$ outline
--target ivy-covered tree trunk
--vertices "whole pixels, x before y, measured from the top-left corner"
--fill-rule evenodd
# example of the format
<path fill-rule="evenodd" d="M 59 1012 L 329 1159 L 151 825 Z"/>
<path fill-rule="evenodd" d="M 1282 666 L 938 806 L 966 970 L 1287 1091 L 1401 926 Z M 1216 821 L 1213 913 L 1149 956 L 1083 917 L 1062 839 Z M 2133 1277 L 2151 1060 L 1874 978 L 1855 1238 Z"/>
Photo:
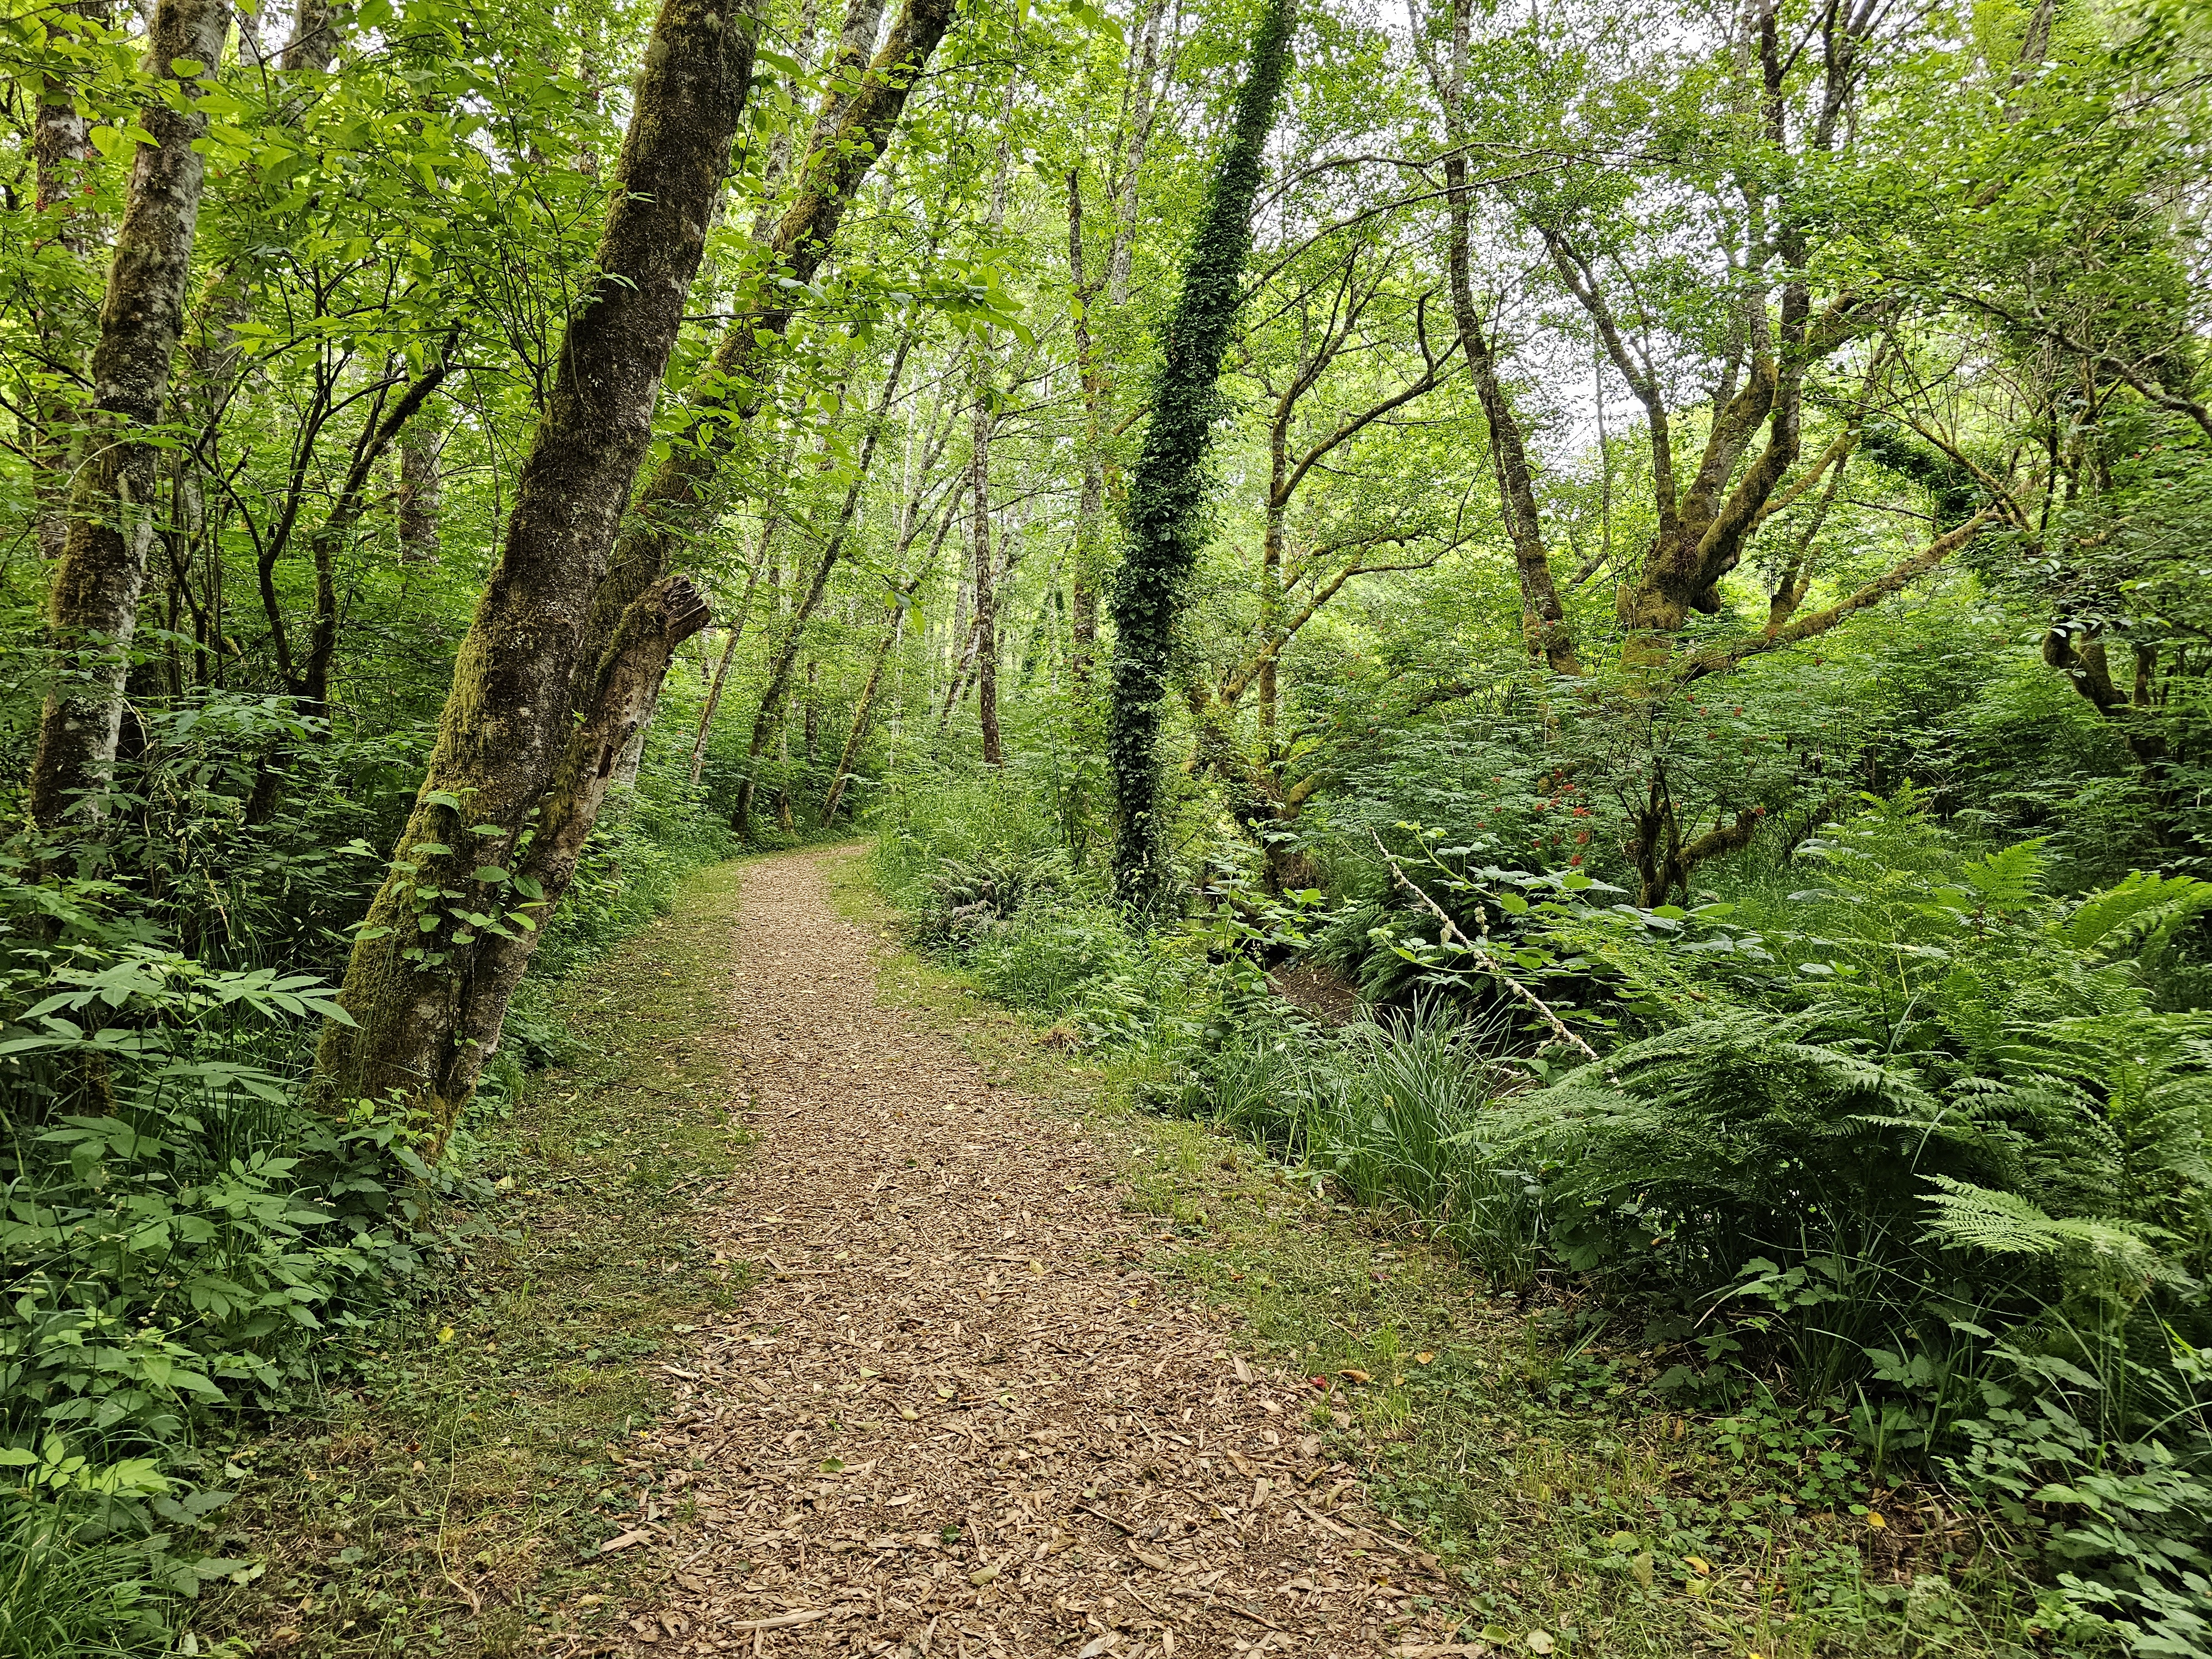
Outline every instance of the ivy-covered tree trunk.
<path fill-rule="evenodd" d="M 1255 36 L 1230 137 L 1218 161 L 1204 212 L 1186 255 L 1181 293 L 1166 329 L 1164 359 L 1153 383 L 1149 423 L 1129 494 L 1125 560 L 1113 586 L 1111 612 L 1116 630 L 1107 722 L 1107 757 L 1115 793 L 1115 888 L 1121 902 L 1141 915 L 1162 908 L 1171 881 L 1171 865 L 1162 816 L 1158 738 L 1176 623 L 1203 534 L 1201 509 L 1219 366 L 1236 321 L 1252 243 L 1251 213 L 1263 171 L 1264 149 L 1291 58 L 1295 0 L 1273 0 Z"/>
<path fill-rule="evenodd" d="M 445 1128 L 468 1097 L 490 1035 L 483 1019 L 508 967 L 491 941 L 537 926 L 543 878 L 532 876 L 532 818 L 572 750 L 573 705 L 586 623 L 634 478 L 649 444 L 658 392 L 726 175 L 752 64 L 754 18 L 719 0 L 665 0 L 637 84 L 635 110 L 617 169 L 593 283 L 567 328 L 551 393 L 520 472 L 502 550 L 459 652 L 437 741 L 416 805 L 352 954 L 340 999 L 350 1021 L 326 1026 L 317 1058 L 318 1091 L 333 1107 L 364 1098 L 417 1105 Z"/>
<path fill-rule="evenodd" d="M 70 495 L 67 532 L 50 600 L 49 617 L 55 679 L 45 702 L 26 795 L 33 822 L 46 830 L 97 819 L 115 762 L 130 648 L 161 492 L 161 453 L 153 433 L 162 417 L 179 341 L 204 173 L 204 159 L 195 147 L 208 125 L 194 102 L 222 58 L 232 21 L 229 0 L 160 0 L 148 34 L 147 75 L 177 85 L 183 108 L 155 99 L 138 115 L 152 142 L 139 145 L 115 246 L 91 366 L 94 386 L 82 460 Z"/>

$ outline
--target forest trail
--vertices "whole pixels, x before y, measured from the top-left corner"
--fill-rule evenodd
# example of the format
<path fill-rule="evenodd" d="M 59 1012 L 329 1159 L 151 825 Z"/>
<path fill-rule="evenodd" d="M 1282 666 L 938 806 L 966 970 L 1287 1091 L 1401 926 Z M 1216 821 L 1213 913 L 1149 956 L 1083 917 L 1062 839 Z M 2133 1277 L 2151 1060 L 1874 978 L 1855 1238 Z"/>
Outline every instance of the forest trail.
<path fill-rule="evenodd" d="M 1332 1461 L 1310 1419 L 1310 1387 L 1245 1360 L 1200 1306 L 1164 1299 L 1137 1261 L 1145 1230 L 1121 1206 L 1109 1159 L 1079 1126 L 993 1083 L 950 1039 L 877 1002 L 878 939 L 832 909 L 825 876 L 837 852 L 803 851 L 750 866 L 731 950 L 723 1048 L 758 1140 L 750 1162 L 702 1215 L 702 1247 L 762 1273 L 721 1325 L 702 1328 L 668 1366 L 679 1406 L 646 1443 L 645 1456 L 702 1466 L 648 1509 L 632 1538 L 665 1559 L 665 1600 L 629 1624 L 624 1651 L 1152 1659 L 1264 1652 L 1320 1656 L 1427 1652 L 1443 1638 L 1416 1601 L 1431 1563 L 1362 1504 L 1356 1470 Z M 664 1535 L 653 1519 L 689 1501 L 696 1522 Z"/>

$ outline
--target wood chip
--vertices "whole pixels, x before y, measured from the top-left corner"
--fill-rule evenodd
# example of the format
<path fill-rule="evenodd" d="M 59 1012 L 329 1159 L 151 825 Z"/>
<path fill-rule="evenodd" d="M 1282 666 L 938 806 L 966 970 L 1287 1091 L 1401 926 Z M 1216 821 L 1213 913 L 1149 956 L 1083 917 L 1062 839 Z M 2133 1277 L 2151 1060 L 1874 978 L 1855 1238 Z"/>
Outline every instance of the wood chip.
<path fill-rule="evenodd" d="M 1206 1309 L 1151 1279 L 1143 1220 L 1125 1208 L 1105 1151 L 1062 1118 L 1000 1087 L 926 1018 L 878 1006 L 875 939 L 838 915 L 827 899 L 823 869 L 848 853 L 814 849 L 749 863 L 731 945 L 726 1018 L 710 1041 L 727 1069 L 721 1088 L 757 1133 L 748 1165 L 696 1200 L 696 1243 L 706 1258 L 764 1267 L 719 1326 L 672 1335 L 661 1372 L 670 1397 L 654 1430 L 620 1448 L 632 1475 L 665 1512 L 679 1492 L 696 1518 L 667 1523 L 683 1565 L 632 1617 L 683 1628 L 652 1643 L 627 1622 L 609 1633 L 613 1652 L 637 1656 L 751 1650 L 777 1659 L 908 1653 L 929 1659 L 1221 1656 L 1262 1626 L 1268 1653 L 1322 1659 L 1447 1641 L 1443 1613 L 1405 1613 L 1347 1553 L 1368 1547 L 1416 1559 L 1352 1492 L 1334 1520 L 1297 1502 L 1291 1477 L 1309 1478 L 1320 1450 L 1285 1422 L 1273 1386 Z M 1251 1586 L 1279 1562 L 1295 1562 L 1308 1588 L 1283 1591 L 1286 1623 L 1256 1603 Z M 659 1535 L 641 1524 L 601 1547 L 621 1549 Z"/>

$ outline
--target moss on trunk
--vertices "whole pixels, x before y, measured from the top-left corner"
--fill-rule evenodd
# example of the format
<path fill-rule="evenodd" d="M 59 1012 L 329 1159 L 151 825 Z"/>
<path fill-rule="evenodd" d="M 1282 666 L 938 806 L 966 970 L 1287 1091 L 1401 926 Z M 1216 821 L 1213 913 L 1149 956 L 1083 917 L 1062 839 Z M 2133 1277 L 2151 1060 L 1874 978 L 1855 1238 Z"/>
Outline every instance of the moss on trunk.
<path fill-rule="evenodd" d="M 447 1127 L 472 1086 L 485 1037 L 470 1012 L 483 1005 L 477 973 L 502 971 L 489 942 L 535 926 L 544 896 L 527 872 L 540 809 L 571 743 L 574 691 L 585 656 L 586 629 L 631 485 L 650 441 L 656 398 L 726 174 L 751 70 L 755 19 L 722 0 L 665 0 L 637 84 L 635 109 L 617 166 L 592 289 L 568 324 L 550 396 L 520 474 L 502 550 L 461 647 L 427 776 L 352 954 L 341 999 L 353 1023 L 326 1027 L 317 1058 L 318 1092 L 334 1109 L 362 1098 L 417 1105 Z"/>

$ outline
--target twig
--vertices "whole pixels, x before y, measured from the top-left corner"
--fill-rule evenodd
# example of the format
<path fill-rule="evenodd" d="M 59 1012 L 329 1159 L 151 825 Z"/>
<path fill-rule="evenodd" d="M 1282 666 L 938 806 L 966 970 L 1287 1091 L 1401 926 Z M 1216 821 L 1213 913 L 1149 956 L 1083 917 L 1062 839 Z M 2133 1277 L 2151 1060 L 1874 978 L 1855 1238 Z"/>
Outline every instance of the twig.
<path fill-rule="evenodd" d="M 1477 956 L 1487 973 L 1505 985 L 1546 1021 L 1559 1040 L 1577 1049 L 1594 1063 L 1601 1061 L 1597 1053 L 1560 1019 L 1554 1011 L 1527 987 L 1506 971 L 1486 946 L 1469 939 L 1443 908 L 1417 884 L 1412 881 L 1371 826 L 1370 834 L 1399 884 L 1420 901 L 1437 918 L 1445 934 Z"/>
<path fill-rule="evenodd" d="M 834 1616 L 842 1608 L 834 1607 L 788 1613 L 757 1620 L 732 1622 L 720 1628 L 741 1632 L 759 1632 L 804 1625 Z"/>

